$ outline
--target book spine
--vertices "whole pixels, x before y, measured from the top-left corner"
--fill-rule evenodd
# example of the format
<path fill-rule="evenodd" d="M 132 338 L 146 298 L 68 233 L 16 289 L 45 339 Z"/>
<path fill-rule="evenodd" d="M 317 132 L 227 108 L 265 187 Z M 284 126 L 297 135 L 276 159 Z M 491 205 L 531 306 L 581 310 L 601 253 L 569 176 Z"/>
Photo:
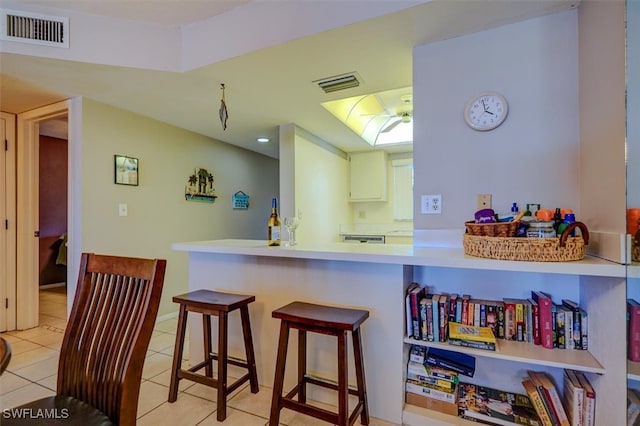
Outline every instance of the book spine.
<path fill-rule="evenodd" d="M 565 323 L 565 312 L 559 308 L 556 313 L 556 327 L 557 347 L 560 349 L 566 349 Z"/>
<path fill-rule="evenodd" d="M 543 296 L 538 299 L 539 310 L 540 314 L 540 325 L 541 343 L 543 347 L 548 348 L 553 348 L 554 344 L 553 340 L 552 313 L 551 300 Z"/>
<path fill-rule="evenodd" d="M 557 314 L 557 305 L 552 302 L 551 303 L 551 311 L 552 313 L 551 317 L 552 331 L 553 347 L 557 349 L 557 318 L 556 320 Z"/>
<path fill-rule="evenodd" d="M 412 363 L 424 364 L 425 361 L 426 349 L 425 347 L 414 345 L 412 345 L 410 350 L 409 357 L 409 364 Z"/>
<path fill-rule="evenodd" d="M 524 311 L 524 307 L 522 303 L 515 303 L 515 320 L 516 340 L 521 342 L 525 341 L 525 334 Z"/>
<path fill-rule="evenodd" d="M 433 386 L 443 391 L 447 392 L 451 392 L 455 387 L 454 383 L 449 381 L 433 377 L 407 372 L 407 379 L 417 382 L 421 385 L 426 385 Z"/>
<path fill-rule="evenodd" d="M 471 377 L 473 377 L 474 371 L 462 365 L 455 363 L 451 362 L 447 360 L 432 356 L 427 354 L 425 361 L 427 364 L 445 369 L 451 370 L 451 371 Z"/>
<path fill-rule="evenodd" d="M 504 302 L 505 328 L 505 340 L 516 340 L 516 335 L 515 312 L 515 304 L 509 301 L 505 300 Z"/>
<path fill-rule="evenodd" d="M 438 343 L 439 339 L 439 295 L 435 295 L 432 299 L 433 321 L 433 337 L 434 335 L 433 341 Z"/>
<path fill-rule="evenodd" d="M 405 300 L 406 323 L 406 333 L 407 337 L 412 337 L 413 333 L 413 325 L 411 313 L 411 304 L 410 300 L 411 298 L 410 294 L 407 294 Z"/>
<path fill-rule="evenodd" d="M 429 341 L 433 341 L 434 339 L 433 328 L 433 308 L 431 300 L 430 302 L 426 304 L 427 318 L 427 340 Z"/>
<path fill-rule="evenodd" d="M 439 341 L 444 342 L 447 340 L 448 330 L 448 300 L 447 296 L 443 295 L 440 297 L 439 310 Z"/>
<path fill-rule="evenodd" d="M 544 390 L 548 396 L 555 414 L 561 426 L 570 426 L 569 422 L 568 417 L 563 407 L 561 399 L 557 390 L 551 381 L 551 379 L 547 377 L 545 373 L 535 373 L 542 376 Z"/>
<path fill-rule="evenodd" d="M 461 296 L 456 299 L 455 322 L 462 323 L 462 309 L 463 304 Z"/>
<path fill-rule="evenodd" d="M 529 342 L 529 343 L 533 342 L 533 307 L 531 303 L 528 302 L 524 305 L 525 309 L 525 323 L 526 337 L 525 341 Z"/>
<path fill-rule="evenodd" d="M 577 379 L 572 379 L 572 371 L 568 370 L 565 370 L 563 379 L 564 385 L 564 407 L 570 422 L 572 426 L 583 426 L 582 417 L 582 409 L 583 389 L 579 385 Z"/>
<path fill-rule="evenodd" d="M 581 349 L 586 350 L 588 349 L 588 316 L 587 312 L 583 309 L 580 309 L 581 321 Z"/>
<path fill-rule="evenodd" d="M 469 325 L 468 320 L 469 301 L 469 297 L 465 294 L 462 299 L 462 306 L 461 321 L 460 321 L 462 324 Z"/>
<path fill-rule="evenodd" d="M 418 383 L 413 381 L 407 380 L 406 385 L 406 391 L 409 392 L 429 397 L 438 400 L 451 403 L 455 403 L 456 399 L 455 392 L 453 393 L 446 392 L 431 388 L 427 386 L 422 386 Z"/>
<path fill-rule="evenodd" d="M 474 305 L 474 320 L 473 325 L 476 326 L 480 326 L 481 310 L 481 303 L 480 303 L 476 301 Z"/>
<path fill-rule="evenodd" d="M 453 294 L 454 295 L 451 295 L 449 299 L 448 310 L 448 321 L 451 322 L 455 322 L 456 320 L 457 308 L 457 295 Z"/>
<path fill-rule="evenodd" d="M 505 337 L 505 319 L 504 304 L 499 302 L 496 306 L 497 324 L 497 328 L 498 332 L 496 336 L 498 338 L 504 339 Z"/>
<path fill-rule="evenodd" d="M 536 345 L 541 345 L 540 325 L 540 321 L 539 307 L 536 302 L 532 302 L 531 306 L 532 308 L 531 318 L 532 324 L 533 343 Z"/>
<path fill-rule="evenodd" d="M 415 339 L 420 339 L 420 317 L 419 310 L 420 296 L 421 290 L 417 289 L 410 293 L 411 295 L 411 308 L 412 328 L 413 332 L 412 337 Z"/>
<path fill-rule="evenodd" d="M 468 307 L 467 325 L 473 325 L 474 321 L 474 314 L 475 304 L 473 300 L 469 300 Z"/>
<path fill-rule="evenodd" d="M 628 313 L 628 359 L 635 362 L 640 361 L 640 305 L 634 303 L 630 301 L 627 303 Z"/>
<path fill-rule="evenodd" d="M 456 339 L 449 338 L 448 343 L 453 346 L 465 347 L 470 348 L 495 351 L 496 347 L 495 343 L 492 343 L 475 341 Z"/>
<path fill-rule="evenodd" d="M 527 379 L 523 381 L 523 386 L 533 405 L 536 412 L 542 423 L 542 426 L 553 426 L 553 424 L 546 409 L 541 396 L 531 381 Z"/>

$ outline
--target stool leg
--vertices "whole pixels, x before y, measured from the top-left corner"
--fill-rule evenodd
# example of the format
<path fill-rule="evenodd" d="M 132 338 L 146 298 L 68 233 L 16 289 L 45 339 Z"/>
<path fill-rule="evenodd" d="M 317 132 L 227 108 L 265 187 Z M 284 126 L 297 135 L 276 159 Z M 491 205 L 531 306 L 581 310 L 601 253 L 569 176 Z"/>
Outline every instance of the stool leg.
<path fill-rule="evenodd" d="M 179 380 L 178 373 L 181 367 L 186 326 L 187 314 L 186 306 L 181 304 L 178 320 L 176 339 L 175 342 L 171 376 L 169 391 L 168 402 L 175 402 L 177 399 Z"/>
<path fill-rule="evenodd" d="M 212 350 L 211 327 L 211 316 L 207 314 L 203 314 L 203 326 L 204 348 L 204 361 L 206 362 L 205 367 L 205 375 L 211 378 L 213 377 L 212 360 L 212 355 L 211 357 Z"/>
<path fill-rule="evenodd" d="M 360 329 L 356 328 L 352 333 L 353 344 L 356 375 L 357 378 L 358 394 L 359 399 L 363 406 L 361 414 L 361 425 L 369 425 L 368 399 L 367 396 L 363 357 L 363 351 L 361 339 Z"/>
<path fill-rule="evenodd" d="M 347 332 L 344 331 L 336 335 L 338 339 L 338 401 L 338 426 L 347 426 L 349 418 L 348 405 L 348 399 L 349 395 L 348 390 L 348 366 L 347 343 Z"/>
<path fill-rule="evenodd" d="M 223 421 L 226 419 L 227 383 L 228 339 L 227 333 L 228 331 L 228 312 L 220 312 L 218 316 L 219 323 L 218 330 L 218 363 L 217 386 L 217 421 Z"/>
<path fill-rule="evenodd" d="M 269 422 L 269 426 L 279 426 L 279 421 L 282 395 L 284 382 L 286 358 L 289 336 L 289 326 L 287 322 L 283 320 L 281 323 L 275 372 L 273 392 Z"/>
<path fill-rule="evenodd" d="M 246 356 L 249 375 L 250 387 L 252 393 L 257 393 L 259 390 L 254 349 L 252 339 L 252 334 L 248 306 L 242 306 L 240 309 Z"/>
<path fill-rule="evenodd" d="M 298 393 L 298 401 L 302 403 L 306 403 L 306 383 L 305 379 L 307 368 L 307 334 L 305 330 L 298 329 L 298 375 L 297 379 Z"/>

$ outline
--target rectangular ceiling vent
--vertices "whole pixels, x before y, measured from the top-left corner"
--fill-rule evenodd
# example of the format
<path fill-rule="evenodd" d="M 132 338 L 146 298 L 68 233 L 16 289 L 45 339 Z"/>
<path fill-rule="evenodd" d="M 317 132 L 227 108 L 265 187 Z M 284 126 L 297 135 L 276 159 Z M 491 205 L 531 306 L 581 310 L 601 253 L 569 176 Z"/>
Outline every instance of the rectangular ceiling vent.
<path fill-rule="evenodd" d="M 325 93 L 329 93 L 356 87 L 360 86 L 360 80 L 358 74 L 354 72 L 351 73 L 343 74 L 323 79 L 313 81 L 313 83 L 316 83 Z"/>
<path fill-rule="evenodd" d="M 38 14 L 21 11 L 2 9 L 0 12 L 0 27 L 1 25 L 0 39 L 2 40 L 35 44 L 49 46 L 69 48 L 69 40 L 68 33 L 69 19 L 66 17 L 61 17 Z"/>

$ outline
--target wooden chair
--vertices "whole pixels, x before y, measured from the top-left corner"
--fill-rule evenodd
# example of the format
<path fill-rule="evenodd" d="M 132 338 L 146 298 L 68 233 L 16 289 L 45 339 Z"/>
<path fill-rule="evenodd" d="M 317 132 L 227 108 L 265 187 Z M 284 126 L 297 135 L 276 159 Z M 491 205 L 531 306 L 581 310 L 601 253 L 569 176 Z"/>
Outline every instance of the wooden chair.
<path fill-rule="evenodd" d="M 166 260 L 158 259 L 144 259 L 86 254 L 82 255 L 76 293 L 61 349 L 59 361 L 56 396 L 41 399 L 16 408 L 35 414 L 40 409 L 54 415 L 26 420 L 28 425 L 135 425 L 143 365 L 157 314 L 165 274 Z M 25 418 L 7 418 L 4 414 L 1 421 L 3 426 L 25 424 Z"/>

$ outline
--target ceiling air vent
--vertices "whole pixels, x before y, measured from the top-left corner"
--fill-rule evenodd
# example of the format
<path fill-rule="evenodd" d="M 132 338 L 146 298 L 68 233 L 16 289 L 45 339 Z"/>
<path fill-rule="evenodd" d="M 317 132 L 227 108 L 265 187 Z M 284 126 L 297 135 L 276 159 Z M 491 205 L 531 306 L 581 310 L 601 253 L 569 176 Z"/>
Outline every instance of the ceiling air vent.
<path fill-rule="evenodd" d="M 327 78 L 313 81 L 313 83 L 316 83 L 325 93 L 329 93 L 350 88 L 357 87 L 360 85 L 359 77 L 357 73 L 353 72 L 347 74 L 343 74 Z"/>
<path fill-rule="evenodd" d="M 68 29 L 69 19 L 65 17 L 59 17 L 4 9 L 0 11 L 0 27 L 1 25 L 0 39 L 2 40 L 35 44 L 42 45 L 68 48 L 69 44 Z"/>

